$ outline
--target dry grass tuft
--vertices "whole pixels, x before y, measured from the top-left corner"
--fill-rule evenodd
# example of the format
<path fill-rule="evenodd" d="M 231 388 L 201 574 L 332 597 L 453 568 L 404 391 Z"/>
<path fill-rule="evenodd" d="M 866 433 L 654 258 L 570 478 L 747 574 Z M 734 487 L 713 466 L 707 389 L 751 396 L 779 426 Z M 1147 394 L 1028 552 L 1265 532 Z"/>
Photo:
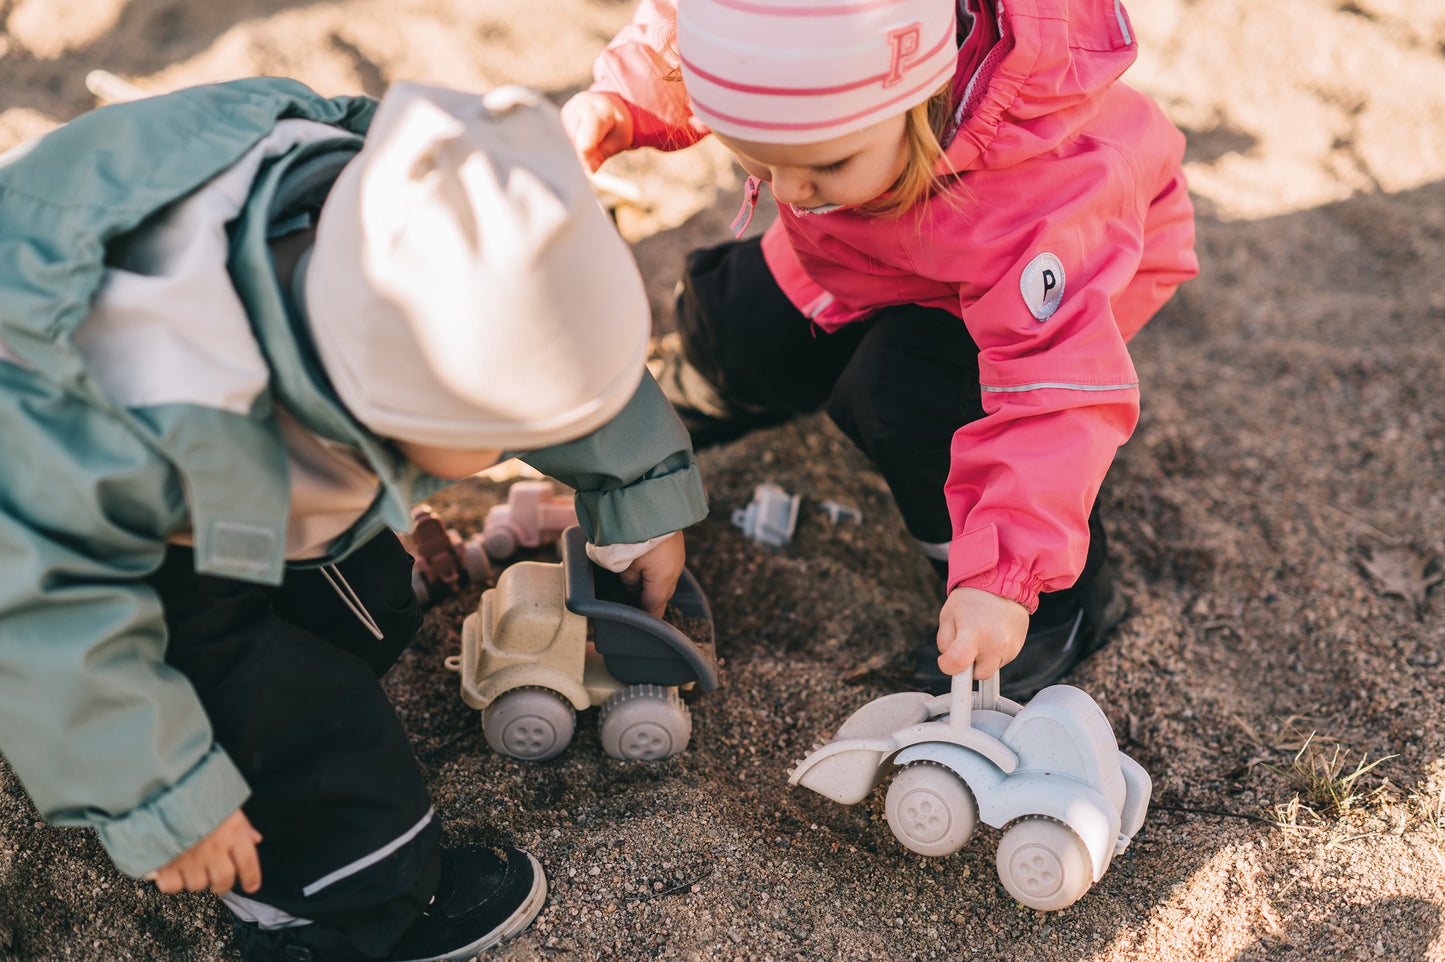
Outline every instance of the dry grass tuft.
<path fill-rule="evenodd" d="M 1396 756 L 1390 755 L 1370 761 L 1364 754 L 1352 768 L 1348 766 L 1349 751 L 1336 744 L 1328 750 L 1317 747 L 1315 733 L 1311 733 L 1286 767 L 1265 766 L 1288 780 L 1298 794 L 1290 802 L 1275 807 L 1276 820 L 1295 825 L 1303 809 L 1322 821 L 1336 821 L 1383 798 L 1388 791 L 1388 782 L 1367 786 L 1361 780 L 1381 763 Z"/>

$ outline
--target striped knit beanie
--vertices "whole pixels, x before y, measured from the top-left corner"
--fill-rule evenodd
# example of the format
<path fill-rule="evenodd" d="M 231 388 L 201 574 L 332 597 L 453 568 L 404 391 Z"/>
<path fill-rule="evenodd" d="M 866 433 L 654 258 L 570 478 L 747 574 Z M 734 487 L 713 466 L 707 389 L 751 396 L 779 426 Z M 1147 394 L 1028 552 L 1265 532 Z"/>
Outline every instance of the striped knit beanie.
<path fill-rule="evenodd" d="M 927 100 L 954 72 L 957 54 L 954 0 L 678 0 L 677 39 L 683 77 L 694 114 L 715 132 L 744 141 L 780 144 L 819 143 L 871 126 Z"/>

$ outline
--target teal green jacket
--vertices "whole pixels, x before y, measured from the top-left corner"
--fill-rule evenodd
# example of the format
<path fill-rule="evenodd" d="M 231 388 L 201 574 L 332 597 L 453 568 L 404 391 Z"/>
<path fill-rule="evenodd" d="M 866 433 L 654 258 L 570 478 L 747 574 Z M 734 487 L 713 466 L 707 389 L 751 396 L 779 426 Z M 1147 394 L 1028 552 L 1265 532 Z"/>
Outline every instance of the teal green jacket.
<path fill-rule="evenodd" d="M 0 157 L 0 505 L 0 749 L 47 821 L 93 827 L 120 870 L 138 876 L 165 864 L 208 833 L 249 797 L 246 782 L 213 738 L 208 719 L 187 680 L 164 663 L 167 635 L 159 600 L 143 581 L 162 561 L 168 539 L 189 529 L 203 573 L 273 585 L 283 578 L 289 501 L 287 457 L 273 412 L 280 403 L 316 435 L 358 450 L 382 481 L 378 499 L 314 564 L 334 562 L 386 527 L 407 530 L 411 506 L 447 483 L 420 471 L 349 417 L 297 334 L 299 322 L 277 282 L 267 244 L 272 199 L 289 171 L 325 152 L 356 152 L 376 106 L 370 98 L 323 98 L 294 81 L 261 79 L 204 87 L 96 111 Z M 229 273 L 272 377 L 245 413 L 182 402 L 127 408 L 103 392 L 73 341 L 105 277 L 107 255 L 156 214 L 230 168 L 285 117 L 334 125 L 337 138 L 303 145 L 261 167 L 241 216 L 230 226 Z M 706 502 L 687 435 L 652 380 L 647 378 L 616 420 L 584 439 L 523 456 L 538 469 L 576 488 L 579 520 L 594 544 L 635 543 L 688 526 L 706 516 Z"/>

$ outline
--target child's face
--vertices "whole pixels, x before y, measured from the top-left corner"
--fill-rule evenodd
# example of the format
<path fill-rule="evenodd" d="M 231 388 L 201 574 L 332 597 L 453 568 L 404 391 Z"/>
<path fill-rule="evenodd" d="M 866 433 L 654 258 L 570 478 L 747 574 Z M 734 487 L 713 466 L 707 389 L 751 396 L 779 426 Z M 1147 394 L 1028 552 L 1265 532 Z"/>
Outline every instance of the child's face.
<path fill-rule="evenodd" d="M 907 162 L 906 114 L 899 114 L 880 123 L 834 139 L 811 144 L 787 145 L 757 143 L 717 135 L 750 174 L 769 184 L 777 200 L 805 210 L 835 206 L 855 206 L 873 200 L 890 189 L 902 174 Z"/>
<path fill-rule="evenodd" d="M 398 440 L 395 444 L 407 460 L 429 474 L 446 479 L 459 479 L 476 474 L 495 464 L 503 453 L 500 449 L 458 449 Z"/>

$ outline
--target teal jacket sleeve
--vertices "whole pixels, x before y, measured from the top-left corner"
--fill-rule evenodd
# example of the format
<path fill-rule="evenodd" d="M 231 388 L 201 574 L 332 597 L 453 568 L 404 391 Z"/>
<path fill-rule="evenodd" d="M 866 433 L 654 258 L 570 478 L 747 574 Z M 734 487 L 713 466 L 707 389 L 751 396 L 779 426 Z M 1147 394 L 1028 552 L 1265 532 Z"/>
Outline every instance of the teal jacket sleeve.
<path fill-rule="evenodd" d="M 167 635 L 159 600 L 143 581 L 159 564 L 166 548 L 161 534 L 185 516 L 182 492 L 169 468 L 116 423 L 60 394 L 26 388 L 24 372 L 0 361 L 0 433 L 10 454 L 0 458 L 0 749 L 44 818 L 55 824 L 93 827 L 119 870 L 136 877 L 164 865 L 207 834 L 246 799 L 250 791 L 234 764 L 214 743 L 209 722 L 188 680 L 163 661 Z"/>
<path fill-rule="evenodd" d="M 706 517 L 708 508 L 699 468 L 694 458 L 689 435 L 652 377 L 645 373 L 636 393 L 622 411 L 602 428 L 578 440 L 521 455 L 523 461 L 576 489 L 575 500 L 579 523 L 593 545 L 634 544 L 690 526 Z"/>

